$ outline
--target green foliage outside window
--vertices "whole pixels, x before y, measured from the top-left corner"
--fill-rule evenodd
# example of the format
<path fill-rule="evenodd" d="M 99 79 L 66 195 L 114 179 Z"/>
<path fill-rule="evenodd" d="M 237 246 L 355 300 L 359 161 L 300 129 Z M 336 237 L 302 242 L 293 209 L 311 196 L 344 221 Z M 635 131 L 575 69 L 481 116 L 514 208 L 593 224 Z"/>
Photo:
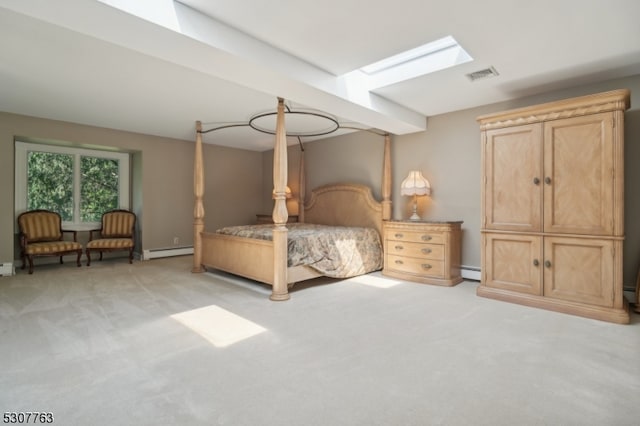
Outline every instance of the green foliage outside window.
<path fill-rule="evenodd" d="M 27 190 L 28 210 L 45 209 L 54 211 L 60 214 L 63 221 L 73 221 L 74 206 L 73 201 L 73 155 L 40 152 L 28 152 L 28 185 Z"/>
<path fill-rule="evenodd" d="M 80 213 L 82 222 L 99 222 L 104 212 L 118 208 L 119 200 L 119 192 L 118 194 L 119 182 L 118 178 L 119 166 L 117 160 L 83 156 L 81 159 L 81 188 Z"/>
<path fill-rule="evenodd" d="M 74 222 L 74 155 L 44 152 L 30 151 L 28 155 L 27 190 L 28 209 L 45 209 L 57 212 L 61 215 L 63 221 Z M 80 222 L 99 222 L 103 213 L 119 207 L 119 165 L 118 160 L 85 156 L 81 156 L 80 161 L 80 198 L 79 202 Z"/>

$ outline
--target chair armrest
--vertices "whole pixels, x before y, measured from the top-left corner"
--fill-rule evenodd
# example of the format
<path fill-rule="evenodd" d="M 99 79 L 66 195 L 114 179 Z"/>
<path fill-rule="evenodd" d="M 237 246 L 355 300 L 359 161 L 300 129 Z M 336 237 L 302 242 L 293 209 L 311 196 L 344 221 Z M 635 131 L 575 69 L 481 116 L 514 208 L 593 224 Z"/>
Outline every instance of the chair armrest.
<path fill-rule="evenodd" d="M 64 230 L 63 228 L 62 233 L 64 238 L 64 233 L 72 233 L 73 235 L 73 241 L 76 242 L 77 242 L 77 231 L 73 230 Z"/>
<path fill-rule="evenodd" d="M 97 232 L 98 234 L 98 236 L 100 236 L 102 231 L 102 228 L 98 229 L 89 230 L 89 241 L 91 241 L 93 240 L 93 236 L 94 232 Z"/>

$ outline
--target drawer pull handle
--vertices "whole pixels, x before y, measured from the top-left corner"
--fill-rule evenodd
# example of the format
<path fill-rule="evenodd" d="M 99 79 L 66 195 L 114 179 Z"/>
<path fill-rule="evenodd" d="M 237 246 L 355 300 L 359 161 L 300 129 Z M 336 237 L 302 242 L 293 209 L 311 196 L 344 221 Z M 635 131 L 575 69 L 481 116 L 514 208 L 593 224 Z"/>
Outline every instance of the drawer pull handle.
<path fill-rule="evenodd" d="M 397 250 L 403 250 L 403 246 L 399 245 L 395 245 L 397 246 L 393 247 Z"/>
<path fill-rule="evenodd" d="M 395 263 L 399 265 L 402 265 L 404 262 L 401 260 L 395 260 Z"/>
<path fill-rule="evenodd" d="M 548 185 L 552 184 L 551 183 L 551 179 L 550 177 L 546 177 L 545 179 L 545 183 Z"/>
<path fill-rule="evenodd" d="M 427 270 L 432 268 L 432 265 L 428 264 L 422 264 L 422 268 L 424 269 L 428 269 Z"/>
<path fill-rule="evenodd" d="M 536 176 L 533 180 L 533 182 L 535 185 L 539 185 L 540 183 L 540 179 L 537 177 Z"/>
<path fill-rule="evenodd" d="M 534 259 L 533 261 L 533 265 L 537 267 L 538 265 L 539 267 L 539 263 L 538 259 Z"/>
<path fill-rule="evenodd" d="M 423 241 L 429 241 L 433 238 L 429 235 L 423 235 L 422 238 Z"/>
<path fill-rule="evenodd" d="M 432 251 L 432 249 L 428 248 L 424 248 L 420 250 L 423 252 L 422 253 L 426 254 L 430 254 Z"/>
<path fill-rule="evenodd" d="M 550 261 L 548 261 L 548 260 L 544 262 L 545 266 L 545 267 L 550 268 L 551 268 L 552 265 Z"/>
<path fill-rule="evenodd" d="M 395 236 L 397 238 L 402 238 L 403 236 L 403 234 L 401 233 L 396 233 Z"/>

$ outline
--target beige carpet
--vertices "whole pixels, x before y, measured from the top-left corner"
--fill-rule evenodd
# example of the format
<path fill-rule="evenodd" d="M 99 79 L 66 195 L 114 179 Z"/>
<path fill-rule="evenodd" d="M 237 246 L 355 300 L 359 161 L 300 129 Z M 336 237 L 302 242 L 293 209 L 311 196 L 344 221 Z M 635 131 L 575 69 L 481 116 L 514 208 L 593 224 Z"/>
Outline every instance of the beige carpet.
<path fill-rule="evenodd" d="M 379 273 L 344 281 L 320 280 L 295 287 L 290 302 L 269 302 L 267 287 L 224 275 L 190 274 L 191 256 L 129 263 L 117 258 L 77 268 L 69 261 L 64 265 L 37 265 L 34 274 L 0 278 L 0 411 L 51 411 L 58 425 L 563 425 L 638 425 L 640 417 L 640 322 L 634 313 L 631 325 L 617 325 L 476 297 L 476 282 L 465 282 L 450 289 L 383 278 Z"/>

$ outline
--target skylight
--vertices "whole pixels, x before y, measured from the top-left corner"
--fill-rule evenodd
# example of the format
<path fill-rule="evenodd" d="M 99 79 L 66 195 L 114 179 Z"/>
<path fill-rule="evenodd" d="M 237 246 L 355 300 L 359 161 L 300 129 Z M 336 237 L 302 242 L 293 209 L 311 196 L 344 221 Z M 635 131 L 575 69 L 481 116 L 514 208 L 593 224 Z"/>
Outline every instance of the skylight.
<path fill-rule="evenodd" d="M 368 76 L 370 88 L 381 87 L 424 75 L 474 60 L 457 42 L 451 35 L 400 53 L 363 67 L 359 69 Z"/>

